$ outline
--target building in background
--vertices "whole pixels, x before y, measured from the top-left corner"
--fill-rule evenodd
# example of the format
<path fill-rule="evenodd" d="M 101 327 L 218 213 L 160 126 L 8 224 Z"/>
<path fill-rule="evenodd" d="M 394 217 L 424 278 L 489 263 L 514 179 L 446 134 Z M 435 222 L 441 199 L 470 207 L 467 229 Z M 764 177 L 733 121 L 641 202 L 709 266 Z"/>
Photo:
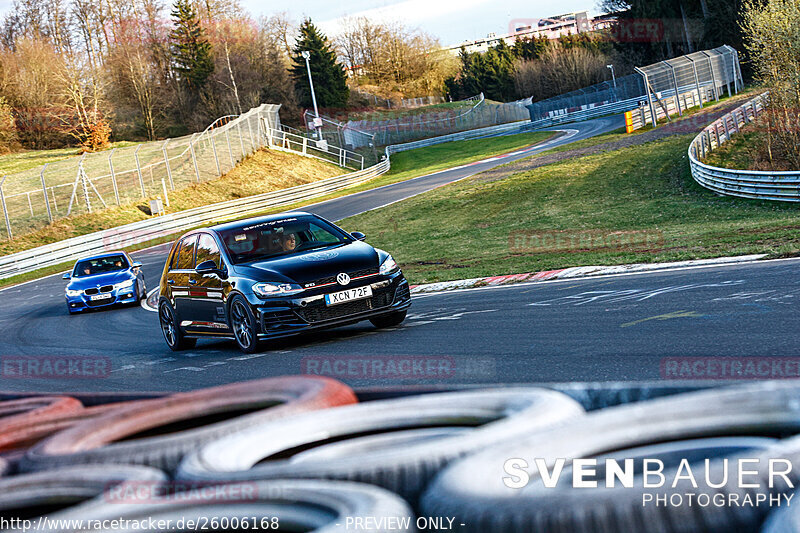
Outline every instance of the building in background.
<path fill-rule="evenodd" d="M 536 38 L 544 37 L 554 40 L 564 36 L 600 30 L 610 27 L 615 18 L 607 14 L 591 17 L 587 11 L 582 11 L 543 18 L 519 19 L 512 20 L 507 34 L 499 36 L 495 33 L 489 33 L 486 38 L 465 42 L 445 48 L 452 53 L 457 55 L 463 47 L 468 52 L 483 52 L 498 45 L 503 40 L 507 45 L 513 46 L 517 39 Z"/>

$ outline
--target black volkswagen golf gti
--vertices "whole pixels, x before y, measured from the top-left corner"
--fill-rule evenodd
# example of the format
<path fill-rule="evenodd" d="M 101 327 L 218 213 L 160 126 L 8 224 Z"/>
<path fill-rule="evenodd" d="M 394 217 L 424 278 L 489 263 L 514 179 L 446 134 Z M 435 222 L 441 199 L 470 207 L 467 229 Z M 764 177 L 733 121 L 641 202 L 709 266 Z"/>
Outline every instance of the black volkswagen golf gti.
<path fill-rule="evenodd" d="M 247 354 L 256 351 L 261 340 L 296 334 L 315 329 L 338 326 L 369 320 L 377 327 L 391 327 L 402 322 L 411 303 L 409 285 L 392 256 L 363 242 L 365 236 L 359 232 L 349 233 L 318 216 L 300 211 L 237 221 L 189 232 L 174 243 L 160 281 L 159 320 L 166 342 L 172 350 L 192 348 L 199 337 L 232 337 Z"/>

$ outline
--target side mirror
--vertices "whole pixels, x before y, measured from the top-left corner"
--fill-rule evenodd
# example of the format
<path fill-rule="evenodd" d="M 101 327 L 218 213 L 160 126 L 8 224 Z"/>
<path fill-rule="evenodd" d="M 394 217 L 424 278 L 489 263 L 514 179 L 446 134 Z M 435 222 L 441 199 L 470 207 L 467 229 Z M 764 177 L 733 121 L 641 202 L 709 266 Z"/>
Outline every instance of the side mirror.
<path fill-rule="evenodd" d="M 62 279 L 65 280 L 70 280 L 71 278 L 71 274 L 68 272 L 67 272 L 63 274 Z"/>
<path fill-rule="evenodd" d="M 215 273 L 218 273 L 219 271 L 216 264 L 213 260 L 208 260 L 201 263 L 196 266 L 195 271 L 198 274 L 203 275 Z"/>
<path fill-rule="evenodd" d="M 140 262 L 133 262 L 131 266 L 131 268 L 135 269 L 138 268 L 142 267 L 142 263 Z"/>
<path fill-rule="evenodd" d="M 356 232 L 351 232 L 352 237 L 356 239 L 358 241 L 363 241 L 367 238 L 365 234 L 361 232 L 355 231 Z"/>

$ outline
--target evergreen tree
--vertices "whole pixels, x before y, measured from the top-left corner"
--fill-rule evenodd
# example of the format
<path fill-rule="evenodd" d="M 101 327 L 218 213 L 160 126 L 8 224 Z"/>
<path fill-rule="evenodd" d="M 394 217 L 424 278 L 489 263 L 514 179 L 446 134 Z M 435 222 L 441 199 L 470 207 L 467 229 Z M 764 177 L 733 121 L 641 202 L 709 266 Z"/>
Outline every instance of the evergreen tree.
<path fill-rule="evenodd" d="M 300 25 L 300 32 L 293 51 L 291 72 L 297 96 L 301 106 L 312 107 L 312 100 L 305 59 L 301 55 L 301 51 L 310 51 L 310 67 L 318 106 L 324 108 L 345 107 L 349 97 L 349 90 L 346 84 L 346 76 L 344 68 L 336 59 L 336 55 L 325 36 L 316 27 L 309 18 Z"/>
<path fill-rule="evenodd" d="M 203 88 L 207 80 L 214 70 L 214 66 L 211 54 L 211 46 L 200 23 L 200 18 L 189 0 L 176 0 L 171 14 L 173 19 L 174 27 L 170 33 L 171 49 L 175 70 L 180 74 L 180 78 L 192 91 L 196 92 Z"/>

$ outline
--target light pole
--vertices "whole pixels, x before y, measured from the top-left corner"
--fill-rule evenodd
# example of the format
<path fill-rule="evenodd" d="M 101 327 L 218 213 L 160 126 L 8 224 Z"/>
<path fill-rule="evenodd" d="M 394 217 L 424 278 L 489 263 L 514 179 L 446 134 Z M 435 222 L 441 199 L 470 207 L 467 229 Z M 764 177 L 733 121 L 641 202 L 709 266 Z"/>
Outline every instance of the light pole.
<path fill-rule="evenodd" d="M 314 108 L 315 116 L 314 124 L 317 131 L 319 140 L 322 140 L 321 126 L 322 126 L 321 118 L 319 114 L 317 105 L 311 72 L 310 67 L 310 51 L 306 50 L 300 52 L 302 56 L 305 60 L 307 68 L 312 99 L 313 104 Z"/>
<path fill-rule="evenodd" d="M 615 76 L 614 68 L 613 64 L 606 65 L 611 71 L 614 89 L 616 90 L 617 88 Z"/>
<path fill-rule="evenodd" d="M 613 64 L 609 64 L 608 63 L 607 68 L 611 70 L 613 85 L 613 96 L 615 103 L 617 100 L 617 93 L 616 95 L 617 87 L 615 75 L 614 68 Z"/>

